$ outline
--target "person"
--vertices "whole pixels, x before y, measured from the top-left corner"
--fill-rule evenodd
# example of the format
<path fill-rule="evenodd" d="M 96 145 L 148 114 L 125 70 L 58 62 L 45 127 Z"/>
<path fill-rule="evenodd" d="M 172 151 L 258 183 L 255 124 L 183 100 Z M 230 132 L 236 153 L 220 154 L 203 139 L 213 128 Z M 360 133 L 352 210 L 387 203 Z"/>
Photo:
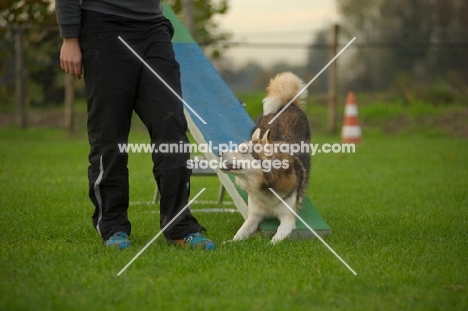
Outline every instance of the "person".
<path fill-rule="evenodd" d="M 79 78 L 84 74 L 87 96 L 87 128 L 90 147 L 88 175 L 89 183 L 89 195 L 95 208 L 92 218 L 94 226 L 107 246 L 123 249 L 130 246 L 131 225 L 127 212 L 129 204 L 128 155 L 119 151 L 118 145 L 127 143 L 133 111 L 138 115 L 147 128 L 152 144 L 187 143 L 187 123 L 183 111 L 183 103 L 121 42 L 119 37 L 129 44 L 170 87 L 181 96 L 180 69 L 175 57 L 171 41 L 174 31 L 171 22 L 162 15 L 163 8 L 159 0 L 130 1 L 126 0 L 56 0 L 56 14 L 63 42 L 60 52 L 60 65 L 64 71 Z M 153 174 L 160 192 L 160 227 L 164 228 L 188 203 L 191 170 L 186 167 L 190 153 L 152 153 Z M 215 249 L 214 243 L 203 235 L 205 229 L 190 212 L 188 208 L 163 232 L 166 240 L 171 243 L 209 250 Z"/>

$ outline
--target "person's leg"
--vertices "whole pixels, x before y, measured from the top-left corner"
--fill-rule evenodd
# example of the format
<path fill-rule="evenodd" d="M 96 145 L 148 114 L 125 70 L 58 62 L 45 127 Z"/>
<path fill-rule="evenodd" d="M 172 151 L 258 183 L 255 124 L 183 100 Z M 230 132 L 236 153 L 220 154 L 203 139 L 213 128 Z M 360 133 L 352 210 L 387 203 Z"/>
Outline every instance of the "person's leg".
<path fill-rule="evenodd" d="M 110 236 L 121 230 L 130 236 L 131 226 L 127 216 L 127 212 L 129 201 L 129 192 L 127 163 L 128 155 L 119 151 L 118 145 L 127 143 L 138 78 L 140 63 L 128 53 L 128 49 L 118 40 L 118 23 L 114 24 L 111 16 L 90 12 L 83 12 L 83 28 L 81 38 L 81 46 L 83 51 L 84 71 L 88 101 L 88 135 L 90 146 L 88 177 L 89 177 L 89 195 L 95 207 L 93 222 L 95 228 L 104 240 L 108 240 Z"/>
<path fill-rule="evenodd" d="M 157 146 L 161 144 L 179 143 L 189 143 L 186 135 L 187 123 L 183 111 L 183 104 L 146 66 L 141 73 L 137 100 L 135 106 L 136 111 L 148 129 L 151 138 L 151 142 Z M 152 153 L 154 165 L 153 172 L 161 195 L 160 204 L 161 228 L 174 218 L 177 213 L 188 204 L 191 170 L 187 168 L 187 161 L 190 157 L 189 153 L 178 152 L 180 153 Z M 175 59 L 171 41 L 173 30 L 170 21 L 162 20 L 147 28 L 147 37 L 144 43 L 146 48 L 143 57 L 153 70 L 157 72 L 168 85 L 181 96 L 181 91 L 179 65 Z M 172 240 L 182 239 L 190 234 L 205 230 L 190 213 L 189 208 L 164 232 L 166 238 Z"/>

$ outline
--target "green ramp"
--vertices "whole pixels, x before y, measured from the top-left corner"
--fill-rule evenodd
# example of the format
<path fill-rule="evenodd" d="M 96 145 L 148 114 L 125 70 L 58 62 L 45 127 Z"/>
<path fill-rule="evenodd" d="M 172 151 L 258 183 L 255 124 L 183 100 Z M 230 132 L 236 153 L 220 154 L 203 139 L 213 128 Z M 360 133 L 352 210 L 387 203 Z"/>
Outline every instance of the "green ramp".
<path fill-rule="evenodd" d="M 180 65 L 182 90 L 184 101 L 197 113 L 195 114 L 189 109 L 185 109 L 189 130 L 198 144 L 211 144 L 213 152 L 204 153 L 207 160 L 217 160 L 218 146 L 231 143 L 240 143 L 249 139 L 251 131 L 255 124 L 211 63 L 169 6 L 164 3 L 164 14 L 173 24 L 175 31 L 173 39 L 173 44 L 176 58 Z M 247 193 L 236 185 L 234 176 L 217 171 L 217 175 L 243 217 L 247 218 Z M 330 234 L 331 230 L 309 199 L 304 198 L 299 214 L 318 234 L 324 236 Z M 305 239 L 313 237 L 312 233 L 297 219 L 295 230 L 290 237 L 294 239 Z M 276 218 L 261 223 L 260 229 L 267 234 L 272 235 L 277 229 L 279 222 Z"/>

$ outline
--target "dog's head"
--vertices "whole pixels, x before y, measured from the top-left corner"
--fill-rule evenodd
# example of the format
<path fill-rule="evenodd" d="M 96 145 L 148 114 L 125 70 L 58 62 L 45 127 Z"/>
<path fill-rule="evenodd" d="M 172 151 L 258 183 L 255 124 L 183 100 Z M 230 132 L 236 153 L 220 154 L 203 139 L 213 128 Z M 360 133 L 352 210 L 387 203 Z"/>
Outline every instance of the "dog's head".
<path fill-rule="evenodd" d="M 270 130 L 267 130 L 262 137 L 260 137 L 261 131 L 258 127 L 254 132 L 250 140 L 239 145 L 237 149 L 226 152 L 220 155 L 222 162 L 220 168 L 222 171 L 231 173 L 237 175 L 263 175 L 264 172 L 269 172 L 274 169 L 283 169 L 288 167 L 289 155 L 276 151 L 274 147 L 276 145 L 271 141 L 270 134 Z"/>

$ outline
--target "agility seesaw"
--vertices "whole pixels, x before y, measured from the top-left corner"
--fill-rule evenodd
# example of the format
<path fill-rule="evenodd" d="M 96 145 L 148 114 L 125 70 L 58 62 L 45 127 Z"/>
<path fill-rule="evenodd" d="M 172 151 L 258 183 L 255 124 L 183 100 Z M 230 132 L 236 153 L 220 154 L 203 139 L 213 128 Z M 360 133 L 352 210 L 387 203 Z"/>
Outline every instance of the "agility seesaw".
<path fill-rule="evenodd" d="M 229 142 L 240 143 L 249 139 L 251 131 L 255 124 L 233 93 L 207 58 L 200 47 L 193 39 L 188 31 L 169 6 L 164 3 L 164 14 L 172 22 L 175 32 L 173 39 L 173 44 L 176 58 L 180 65 L 183 98 L 190 108 L 186 107 L 185 112 L 190 132 L 198 144 L 206 144 L 210 141 L 214 147 L 223 144 L 229 145 Z M 298 214 L 320 236 L 330 235 L 331 230 L 310 200 L 305 196 Z M 238 187 L 235 182 L 234 175 L 217 172 L 219 179 L 233 200 L 236 207 L 245 219 L 247 216 L 247 193 Z M 301 222 L 297 220 L 295 229 L 291 235 L 291 239 L 306 239 L 314 237 L 311 231 Z M 260 230 L 267 235 L 272 235 L 276 232 L 279 222 L 276 218 L 260 223 Z M 209 160 L 217 160 L 217 154 L 209 152 L 204 155 Z"/>

